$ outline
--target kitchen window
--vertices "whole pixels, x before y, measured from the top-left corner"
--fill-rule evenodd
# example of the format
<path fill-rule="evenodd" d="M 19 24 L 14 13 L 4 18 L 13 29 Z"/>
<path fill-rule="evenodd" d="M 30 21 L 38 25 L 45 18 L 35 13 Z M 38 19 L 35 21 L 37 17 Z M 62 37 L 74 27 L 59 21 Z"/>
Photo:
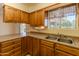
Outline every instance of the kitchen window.
<path fill-rule="evenodd" d="M 47 25 L 48 23 L 48 28 L 52 28 L 61 29 L 59 28 L 64 29 L 75 29 L 76 27 L 76 6 L 74 5 L 66 7 L 56 9 L 51 11 L 48 11 L 48 20 Z M 47 19 L 46 18 L 46 20 L 47 20 Z"/>

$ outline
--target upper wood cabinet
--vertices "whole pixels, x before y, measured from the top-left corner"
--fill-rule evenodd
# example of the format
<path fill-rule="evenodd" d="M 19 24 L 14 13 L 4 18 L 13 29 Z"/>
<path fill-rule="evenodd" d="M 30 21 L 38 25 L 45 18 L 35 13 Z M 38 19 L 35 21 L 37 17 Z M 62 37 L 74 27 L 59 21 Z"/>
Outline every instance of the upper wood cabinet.
<path fill-rule="evenodd" d="M 43 10 L 36 11 L 32 13 L 30 13 L 30 25 L 35 26 L 43 26 L 44 24 L 44 10 L 42 9 Z"/>
<path fill-rule="evenodd" d="M 21 11 L 17 11 L 17 10 L 13 8 L 8 6 L 4 6 L 4 16 L 3 14 L 4 18 L 5 23 L 6 22 L 10 22 L 17 21 L 17 18 L 16 17 L 20 14 L 17 14 Z M 15 18 L 16 18 L 16 19 L 15 20 Z"/>
<path fill-rule="evenodd" d="M 26 23 L 28 23 L 29 13 L 27 13 L 23 11 L 21 11 L 21 22 Z"/>
<path fill-rule="evenodd" d="M 35 26 L 36 26 L 37 19 L 36 18 L 36 12 L 32 12 L 31 14 L 30 12 L 30 23 L 29 21 L 30 25 Z"/>
<path fill-rule="evenodd" d="M 28 23 L 28 13 L 25 12 L 15 8 L 5 5 L 4 4 L 3 10 L 4 8 L 4 16 L 3 14 L 4 18 L 4 22 L 11 22 L 16 23 L 14 22 L 21 23 Z"/>
<path fill-rule="evenodd" d="M 43 26 L 44 24 L 44 19 L 45 17 L 44 13 L 45 15 L 44 10 L 45 9 L 37 11 L 37 25 L 39 26 Z"/>

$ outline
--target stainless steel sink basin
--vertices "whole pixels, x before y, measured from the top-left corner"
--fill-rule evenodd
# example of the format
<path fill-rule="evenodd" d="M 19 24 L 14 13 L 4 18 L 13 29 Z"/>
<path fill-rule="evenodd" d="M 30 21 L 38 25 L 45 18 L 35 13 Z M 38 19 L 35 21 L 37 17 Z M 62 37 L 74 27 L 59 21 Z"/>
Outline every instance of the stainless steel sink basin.
<path fill-rule="evenodd" d="M 57 40 L 58 37 L 53 35 L 48 35 L 46 38 L 46 39 Z"/>
<path fill-rule="evenodd" d="M 59 38 L 58 41 L 61 42 L 68 43 L 69 44 L 73 44 L 73 40 L 65 38 L 61 38 L 63 39 Z"/>
<path fill-rule="evenodd" d="M 55 40 L 59 42 L 68 43 L 69 44 L 73 44 L 73 42 L 72 38 L 65 37 L 61 37 L 54 35 L 48 35 L 48 36 L 44 38 L 51 40 Z"/>

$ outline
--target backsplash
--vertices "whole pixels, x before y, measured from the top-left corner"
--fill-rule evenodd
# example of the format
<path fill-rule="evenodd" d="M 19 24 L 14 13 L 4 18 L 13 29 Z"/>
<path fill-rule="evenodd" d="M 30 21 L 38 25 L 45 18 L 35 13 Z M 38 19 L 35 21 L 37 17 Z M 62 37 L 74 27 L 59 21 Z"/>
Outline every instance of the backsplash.
<path fill-rule="evenodd" d="M 40 30 L 40 31 L 33 29 L 35 28 L 30 27 L 30 31 L 35 31 L 44 33 L 55 34 L 59 34 L 57 33 L 66 35 L 70 36 L 74 36 L 79 37 L 79 30 L 75 30 L 65 29 L 50 29 Z"/>

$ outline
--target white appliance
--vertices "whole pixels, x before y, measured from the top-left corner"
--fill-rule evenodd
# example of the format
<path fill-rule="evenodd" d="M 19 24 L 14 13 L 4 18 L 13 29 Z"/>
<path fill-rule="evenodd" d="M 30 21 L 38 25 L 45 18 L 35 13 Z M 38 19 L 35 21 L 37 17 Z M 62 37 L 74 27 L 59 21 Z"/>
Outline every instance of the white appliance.
<path fill-rule="evenodd" d="M 21 23 L 20 26 L 20 34 L 23 35 L 28 35 L 29 31 L 29 25 L 27 24 Z"/>

